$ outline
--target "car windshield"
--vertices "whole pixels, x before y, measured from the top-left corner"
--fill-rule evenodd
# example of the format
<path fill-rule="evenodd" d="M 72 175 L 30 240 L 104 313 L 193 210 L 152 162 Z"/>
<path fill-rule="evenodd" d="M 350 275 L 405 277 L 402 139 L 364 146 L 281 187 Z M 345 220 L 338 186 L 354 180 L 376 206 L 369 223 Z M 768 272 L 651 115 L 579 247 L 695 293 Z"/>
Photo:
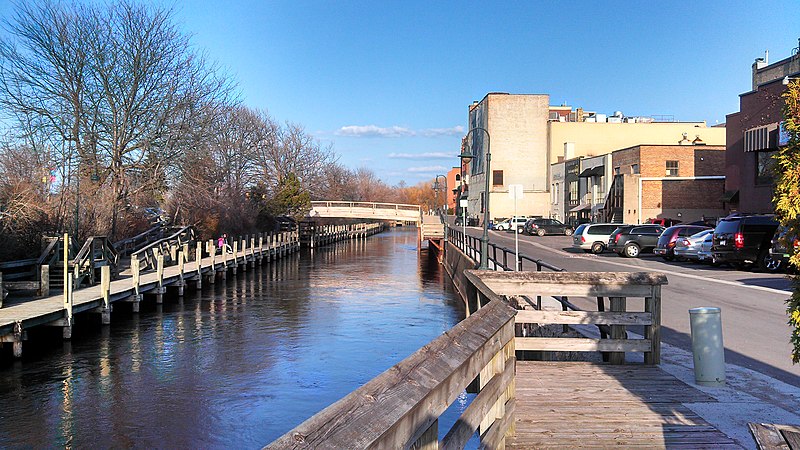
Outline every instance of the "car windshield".
<path fill-rule="evenodd" d="M 694 234 L 689 237 L 693 239 L 698 239 L 704 236 L 708 235 L 714 231 L 713 229 L 707 229 Z"/>

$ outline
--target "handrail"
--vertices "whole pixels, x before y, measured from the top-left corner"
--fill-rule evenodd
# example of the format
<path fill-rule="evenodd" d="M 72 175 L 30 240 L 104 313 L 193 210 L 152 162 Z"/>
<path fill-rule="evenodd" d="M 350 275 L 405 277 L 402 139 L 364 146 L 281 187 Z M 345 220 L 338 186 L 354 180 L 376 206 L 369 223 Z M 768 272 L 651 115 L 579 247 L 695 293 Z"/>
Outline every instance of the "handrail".
<path fill-rule="evenodd" d="M 421 209 L 419 205 L 386 203 L 374 202 L 360 202 L 338 201 L 312 201 L 311 204 L 312 208 L 315 206 L 321 206 L 330 207 L 333 205 L 341 205 L 351 207 L 369 207 L 375 209 L 392 209 L 415 210 Z"/>
<path fill-rule="evenodd" d="M 596 311 L 561 311 L 538 308 L 519 311 L 515 320 L 517 324 L 560 325 L 577 324 L 609 327 L 609 333 L 601 333 L 600 339 L 559 337 L 529 337 L 524 334 L 516 337 L 516 350 L 545 351 L 600 351 L 613 364 L 625 364 L 625 352 L 644 352 L 644 364 L 660 364 L 661 286 L 667 284 L 666 275 L 658 273 L 640 272 L 506 272 L 466 270 L 463 275 L 485 297 L 501 297 L 512 298 L 535 293 L 540 295 L 609 298 L 611 308 L 607 311 L 603 308 Z M 626 327 L 632 325 L 645 326 L 643 339 L 628 339 Z M 628 311 L 627 298 L 644 298 L 644 311 Z"/>
<path fill-rule="evenodd" d="M 484 307 L 394 366 L 269 444 L 266 449 L 319 448 L 436 448 L 438 441 L 438 418 L 479 375 L 480 392 L 443 440 L 440 448 L 463 448 L 469 438 L 478 430 L 488 448 L 502 448 L 505 436 L 511 427 L 514 408 L 514 316 L 516 311 L 500 299 Z"/>
<path fill-rule="evenodd" d="M 157 246 L 166 241 L 169 241 L 180 237 L 180 236 L 188 231 L 193 239 L 195 235 L 194 226 L 184 226 L 174 233 L 166 237 L 160 239 L 151 243 L 144 247 L 132 253 L 131 252 L 131 257 L 138 256 L 143 253 Z"/>
<path fill-rule="evenodd" d="M 153 236 L 163 237 L 164 226 L 159 225 L 151 228 L 135 236 L 116 242 L 115 245 L 122 254 L 129 254 L 139 249 L 135 248 L 142 243 L 147 244 Z"/>

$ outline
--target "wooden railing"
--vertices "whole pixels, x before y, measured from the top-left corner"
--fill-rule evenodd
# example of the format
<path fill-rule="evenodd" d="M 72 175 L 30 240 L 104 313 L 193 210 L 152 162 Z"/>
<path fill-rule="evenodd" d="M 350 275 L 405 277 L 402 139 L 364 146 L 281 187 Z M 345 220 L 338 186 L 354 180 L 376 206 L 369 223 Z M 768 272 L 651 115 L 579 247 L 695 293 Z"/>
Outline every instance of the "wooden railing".
<path fill-rule="evenodd" d="M 115 277 L 118 272 L 119 256 L 114 246 L 106 236 L 90 236 L 72 260 L 71 264 L 76 287 L 80 286 L 84 280 L 91 286 L 97 283 L 99 274 L 95 271 L 101 267 L 106 266 L 110 268 L 111 278 Z"/>
<path fill-rule="evenodd" d="M 506 434 L 512 431 L 514 404 L 514 309 L 502 301 L 496 301 L 483 308 L 393 367 L 350 394 L 304 422 L 269 445 L 267 449 L 310 448 L 381 448 L 404 449 L 463 448 L 469 438 L 479 429 L 483 444 L 489 448 L 502 448 Z M 438 441 L 439 417 L 477 377 L 480 391 L 442 441 Z"/>
<path fill-rule="evenodd" d="M 154 241 L 163 238 L 165 227 L 159 225 L 151 228 L 137 235 L 114 243 L 121 257 L 126 257 L 145 246 Z"/>
<path fill-rule="evenodd" d="M 177 251 L 186 247 L 188 250 L 188 245 L 193 244 L 196 240 L 196 233 L 194 227 L 190 226 L 185 226 L 174 230 L 170 235 L 157 240 L 130 254 L 132 260 L 137 259 L 141 271 L 155 269 L 159 255 L 165 255 L 167 265 L 177 264 Z M 185 251 L 187 259 L 190 252 Z"/>
<path fill-rule="evenodd" d="M 601 331 L 600 339 L 586 338 L 516 337 L 516 350 L 580 352 L 609 352 L 609 361 L 613 364 L 625 363 L 625 352 L 644 352 L 644 364 L 660 364 L 660 346 L 661 286 L 668 283 L 664 274 L 644 272 L 631 273 L 623 272 L 503 272 L 467 270 L 465 276 L 481 295 L 493 298 L 497 296 L 512 297 L 552 296 L 557 297 L 586 297 L 598 299 L 598 305 L 604 305 L 604 298 L 609 298 L 610 309 L 600 308 L 596 311 L 522 310 L 517 313 L 516 323 L 545 325 L 556 324 L 579 324 L 607 326 L 610 332 Z M 644 335 L 642 339 L 627 339 L 626 326 L 644 325 Z M 644 298 L 644 311 L 629 312 L 627 298 Z"/>

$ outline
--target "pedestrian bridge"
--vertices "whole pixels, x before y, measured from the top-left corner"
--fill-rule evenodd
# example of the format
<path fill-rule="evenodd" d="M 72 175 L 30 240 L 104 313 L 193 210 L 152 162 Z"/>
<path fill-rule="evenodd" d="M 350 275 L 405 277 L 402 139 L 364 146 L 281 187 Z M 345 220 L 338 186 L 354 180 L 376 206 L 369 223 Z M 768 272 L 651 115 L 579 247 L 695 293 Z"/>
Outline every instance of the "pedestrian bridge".
<path fill-rule="evenodd" d="M 331 201 L 312 201 L 308 217 L 312 219 L 319 218 L 373 219 L 378 220 L 395 220 L 421 222 L 421 213 L 419 205 L 392 204 L 387 203 Z"/>

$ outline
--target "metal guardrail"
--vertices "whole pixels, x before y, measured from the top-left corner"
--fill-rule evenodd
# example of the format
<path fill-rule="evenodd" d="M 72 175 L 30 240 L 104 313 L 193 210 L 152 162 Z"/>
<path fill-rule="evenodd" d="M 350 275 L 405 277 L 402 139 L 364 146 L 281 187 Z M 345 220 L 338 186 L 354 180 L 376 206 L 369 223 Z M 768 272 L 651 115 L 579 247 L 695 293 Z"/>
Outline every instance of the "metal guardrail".
<path fill-rule="evenodd" d="M 464 235 L 464 233 L 452 227 L 448 227 L 448 240 L 473 259 L 478 260 L 480 255 L 480 238 L 476 236 Z M 516 252 L 511 249 L 491 243 L 488 243 L 489 251 L 488 259 L 490 268 L 494 270 L 511 271 L 515 270 L 509 263 L 513 263 Z M 520 266 L 524 260 L 536 265 L 536 271 L 541 271 L 544 269 L 557 272 L 565 272 L 566 270 L 540 259 L 535 259 L 523 254 L 519 254 Z"/>

